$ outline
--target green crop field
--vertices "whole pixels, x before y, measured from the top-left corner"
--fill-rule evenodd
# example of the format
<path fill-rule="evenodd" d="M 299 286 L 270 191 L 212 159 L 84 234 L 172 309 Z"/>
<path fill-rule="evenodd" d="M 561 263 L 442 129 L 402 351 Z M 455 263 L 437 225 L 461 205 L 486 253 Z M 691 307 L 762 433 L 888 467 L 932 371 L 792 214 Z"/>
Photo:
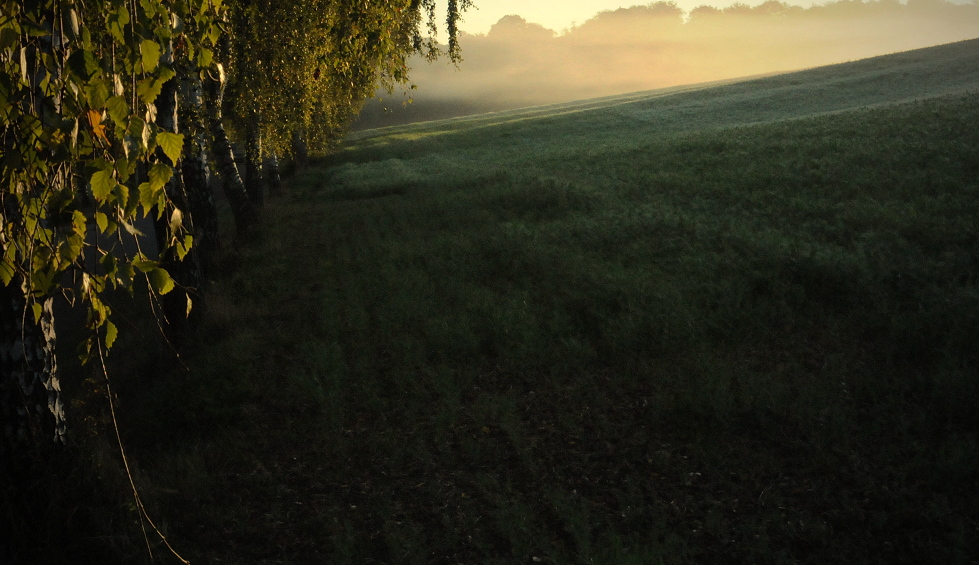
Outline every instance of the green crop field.
<path fill-rule="evenodd" d="M 174 546 L 194 563 L 300 564 L 663 563 L 974 563 L 979 561 L 979 61 L 979 42 L 974 41 L 750 81 L 652 92 L 357 133 L 337 152 L 296 175 L 269 209 L 269 232 L 263 244 L 226 253 L 199 340 L 171 371 L 172 354 L 118 356 L 115 374 L 123 433 L 146 503 Z M 146 554 L 138 528 L 109 523 L 126 502 L 123 476 L 105 439 L 105 457 L 93 463 L 104 482 L 123 492 L 91 506 L 82 517 L 117 533 L 98 542 L 109 557 Z"/>

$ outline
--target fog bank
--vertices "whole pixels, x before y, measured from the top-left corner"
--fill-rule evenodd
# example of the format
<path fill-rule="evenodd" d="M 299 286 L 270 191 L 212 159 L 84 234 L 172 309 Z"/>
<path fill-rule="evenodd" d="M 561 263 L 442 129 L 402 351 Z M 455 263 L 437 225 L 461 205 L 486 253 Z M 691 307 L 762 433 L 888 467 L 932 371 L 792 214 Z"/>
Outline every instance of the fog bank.
<path fill-rule="evenodd" d="M 414 103 L 402 107 L 403 94 L 380 93 L 381 101 L 370 101 L 353 129 L 359 129 L 688 84 L 813 67 L 979 37 L 979 4 L 953 4 L 943 0 L 877 1 L 844 0 L 806 8 L 771 1 L 755 6 L 739 4 L 723 9 L 702 6 L 687 13 L 669 1 L 601 13 L 561 35 L 517 16 L 502 17 L 485 35 L 461 34 L 464 61 L 456 68 L 442 60 L 431 64 L 420 59 L 413 62 L 412 79 L 418 88 L 410 93 Z"/>

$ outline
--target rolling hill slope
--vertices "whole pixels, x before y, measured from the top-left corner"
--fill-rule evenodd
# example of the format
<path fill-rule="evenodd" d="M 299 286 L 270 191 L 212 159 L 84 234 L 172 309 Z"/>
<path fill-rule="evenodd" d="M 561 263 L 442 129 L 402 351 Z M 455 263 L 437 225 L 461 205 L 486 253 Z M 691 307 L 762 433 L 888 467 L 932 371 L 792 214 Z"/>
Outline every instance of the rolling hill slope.
<path fill-rule="evenodd" d="M 575 114 L 574 133 L 597 134 L 610 129 L 606 121 L 610 116 L 628 121 L 640 136 L 790 119 L 927 98 L 979 89 L 979 39 L 966 41 L 797 72 L 724 83 L 672 88 L 444 120 L 362 131 L 351 135 L 352 149 L 382 144 L 394 139 L 442 135 L 536 119 L 553 119 Z M 568 138 L 567 143 L 593 143 L 594 137 L 577 141 Z"/>

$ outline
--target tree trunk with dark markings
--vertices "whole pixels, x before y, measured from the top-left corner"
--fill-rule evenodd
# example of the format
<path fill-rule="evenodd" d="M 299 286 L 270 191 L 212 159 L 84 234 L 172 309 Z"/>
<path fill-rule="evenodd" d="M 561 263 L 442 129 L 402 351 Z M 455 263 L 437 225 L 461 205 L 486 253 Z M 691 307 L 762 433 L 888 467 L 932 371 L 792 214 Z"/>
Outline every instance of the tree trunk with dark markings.
<path fill-rule="evenodd" d="M 0 286 L 0 377 L 0 416 L 3 436 L 0 442 L 0 467 L 15 476 L 21 473 L 25 464 L 24 458 L 36 450 L 63 443 L 65 438 L 65 416 L 61 398 L 55 350 L 56 342 L 53 309 L 53 298 L 47 298 L 42 303 L 40 320 L 35 321 L 33 310 L 28 308 L 26 285 L 18 275 L 7 286 Z"/>
<path fill-rule="evenodd" d="M 224 128 L 222 109 L 225 83 L 223 74 L 217 78 L 209 77 L 204 80 L 204 88 L 208 107 L 207 118 L 207 125 L 211 138 L 211 150 L 217 166 L 217 170 L 222 182 L 222 189 L 231 209 L 238 238 L 248 240 L 255 236 L 259 228 L 259 214 L 246 189 L 236 164 L 232 147 Z"/>
<path fill-rule="evenodd" d="M 245 151 L 245 165 L 246 169 L 245 180 L 246 191 L 251 201 L 256 208 L 261 209 L 264 205 L 264 191 L 262 171 L 262 141 L 259 126 L 259 120 L 257 116 L 252 116 L 248 121 L 246 128 Z"/>
<path fill-rule="evenodd" d="M 198 71 L 194 69 L 183 83 L 183 96 L 185 103 L 181 105 L 179 116 L 185 131 L 185 141 L 180 173 L 182 178 L 195 228 L 194 245 L 198 253 L 200 267 L 203 271 L 203 279 L 206 281 L 220 251 L 220 243 L 217 210 L 210 184 L 210 173 L 206 149 L 206 130 L 203 118 L 205 110 L 203 104 L 202 86 Z"/>

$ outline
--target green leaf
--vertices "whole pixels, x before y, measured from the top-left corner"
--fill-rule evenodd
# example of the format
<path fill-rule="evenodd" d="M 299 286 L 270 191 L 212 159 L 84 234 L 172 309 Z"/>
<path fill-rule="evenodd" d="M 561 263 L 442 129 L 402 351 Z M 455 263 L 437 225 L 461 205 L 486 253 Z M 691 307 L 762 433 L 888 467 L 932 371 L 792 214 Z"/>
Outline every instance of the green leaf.
<path fill-rule="evenodd" d="M 111 82 L 104 79 L 93 79 L 85 88 L 85 93 L 88 99 L 89 106 L 93 108 L 102 108 L 106 103 L 110 95 Z"/>
<path fill-rule="evenodd" d="M 178 260 L 183 260 L 192 247 L 193 241 L 193 237 L 189 234 L 184 237 L 183 241 L 176 241 L 176 251 Z"/>
<path fill-rule="evenodd" d="M 197 51 L 196 58 L 197 66 L 202 69 L 209 68 L 213 60 L 213 51 L 206 48 L 202 48 Z"/>
<path fill-rule="evenodd" d="M 154 207 L 159 207 L 158 217 L 162 216 L 163 210 L 165 203 L 165 185 L 171 178 L 173 174 L 173 169 L 162 163 L 155 163 L 151 168 L 148 174 L 149 182 L 140 184 L 139 189 L 140 194 L 139 199 L 140 203 L 143 207 L 143 214 L 145 218 Z"/>
<path fill-rule="evenodd" d="M 74 234 L 66 239 L 59 248 L 59 255 L 62 261 L 67 264 L 74 263 L 77 258 L 79 257 L 84 246 L 85 239 L 82 235 Z"/>
<path fill-rule="evenodd" d="M 116 125 L 117 127 L 125 129 L 127 125 L 127 121 L 130 111 L 128 103 L 124 97 L 120 96 L 113 96 L 106 101 L 106 106 L 110 117 Z"/>
<path fill-rule="evenodd" d="M 108 228 L 108 217 L 104 213 L 100 212 L 96 212 L 95 217 L 96 223 L 101 233 L 105 233 Z"/>
<path fill-rule="evenodd" d="M 128 263 L 123 263 L 118 270 L 117 280 L 126 287 L 130 287 L 133 281 L 135 275 L 135 271 L 132 265 Z"/>
<path fill-rule="evenodd" d="M 140 237 L 144 237 L 145 235 L 133 225 L 129 222 L 123 221 L 122 223 L 125 230 L 130 234 L 134 236 Z"/>
<path fill-rule="evenodd" d="M 169 67 L 164 66 L 159 69 L 157 78 L 155 80 L 158 84 L 160 88 L 168 81 L 176 76 L 176 72 Z"/>
<path fill-rule="evenodd" d="M 19 39 L 19 33 L 14 29 L 9 27 L 0 28 L 0 50 L 6 50 L 15 45 Z"/>
<path fill-rule="evenodd" d="M 161 49 L 159 44 L 150 39 L 144 39 L 140 45 L 140 52 L 144 71 L 148 73 L 153 72 L 158 66 L 161 55 Z"/>
<path fill-rule="evenodd" d="M 161 268 L 157 268 L 146 273 L 149 281 L 153 289 L 160 295 L 165 295 L 175 287 L 172 279 L 167 271 Z"/>
<path fill-rule="evenodd" d="M 92 175 L 91 180 L 91 186 L 93 195 L 97 201 L 102 202 L 111 194 L 117 183 L 111 176 L 110 171 L 103 170 L 99 170 Z"/>
<path fill-rule="evenodd" d="M 77 234 L 84 236 L 86 233 L 86 227 L 87 221 L 85 215 L 79 210 L 75 210 L 72 215 L 73 219 L 73 231 Z"/>
<path fill-rule="evenodd" d="M 111 349 L 112 345 L 116 340 L 118 333 L 117 327 L 110 321 L 106 320 L 106 336 L 105 338 L 106 350 Z"/>
<path fill-rule="evenodd" d="M 43 310 L 42 305 L 36 301 L 31 304 L 34 320 L 34 322 L 37 323 L 40 321 Z"/>
<path fill-rule="evenodd" d="M 118 202 L 120 206 L 124 206 L 128 202 L 129 198 L 129 188 L 126 186 L 118 182 L 116 182 L 114 193 L 116 198 L 116 202 Z"/>
<path fill-rule="evenodd" d="M 13 267 L 5 260 L 2 262 L 0 262 L 0 285 L 6 286 L 10 283 L 15 273 Z"/>
<path fill-rule="evenodd" d="M 148 76 L 141 80 L 137 84 L 137 93 L 146 104 L 150 104 L 154 102 L 159 95 L 164 84 L 177 74 L 169 67 L 163 66 L 158 69 L 156 77 Z"/>
<path fill-rule="evenodd" d="M 125 182 L 132 174 L 136 166 L 136 159 L 131 160 L 124 157 L 118 157 L 115 162 L 115 168 L 119 182 Z"/>
<path fill-rule="evenodd" d="M 173 174 L 173 169 L 170 167 L 162 163 L 155 163 L 150 169 L 148 173 L 149 181 L 151 188 L 154 192 L 162 189 L 171 178 Z"/>
<path fill-rule="evenodd" d="M 118 19 L 113 19 L 112 19 L 111 15 L 106 27 L 111 36 L 115 39 L 117 43 L 122 44 L 126 43 L 125 39 L 124 26 Z"/>
<path fill-rule="evenodd" d="M 153 77 L 145 77 L 138 82 L 136 88 L 138 95 L 143 102 L 147 104 L 152 104 L 160 93 L 162 88 L 162 83 L 157 85 Z"/>
<path fill-rule="evenodd" d="M 164 152 L 175 166 L 182 152 L 184 137 L 182 134 L 177 134 L 163 131 L 157 134 L 156 140 L 158 145 L 162 148 Z"/>
<path fill-rule="evenodd" d="M 138 188 L 140 195 L 139 201 L 143 208 L 143 217 L 147 216 L 157 200 L 156 195 L 149 182 L 144 182 L 139 185 Z"/>

